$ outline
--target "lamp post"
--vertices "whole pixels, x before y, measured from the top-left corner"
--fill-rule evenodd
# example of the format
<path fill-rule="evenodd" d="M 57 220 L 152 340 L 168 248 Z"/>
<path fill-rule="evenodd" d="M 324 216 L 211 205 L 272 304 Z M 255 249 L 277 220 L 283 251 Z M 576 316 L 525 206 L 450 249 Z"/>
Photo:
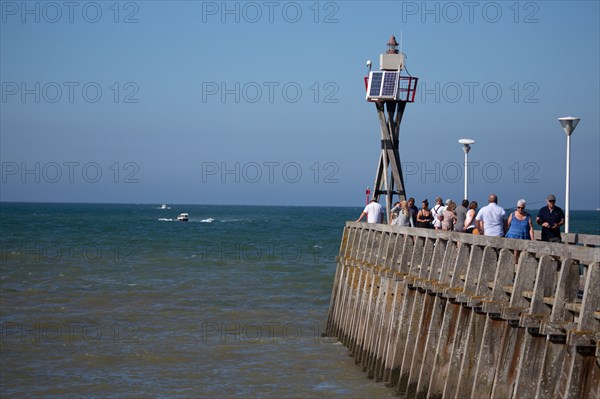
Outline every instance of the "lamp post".
<path fill-rule="evenodd" d="M 471 148 L 470 145 L 474 143 L 475 143 L 475 141 L 471 139 L 463 138 L 464 139 L 459 139 L 458 142 L 463 145 L 463 150 L 465 155 L 464 160 L 464 199 L 468 199 L 468 154 Z"/>
<path fill-rule="evenodd" d="M 571 135 L 575 129 L 580 120 L 580 118 L 568 116 L 566 117 L 558 118 L 567 136 L 566 159 L 566 177 L 565 200 L 565 233 L 569 233 L 569 220 L 570 198 L 570 149 Z"/>

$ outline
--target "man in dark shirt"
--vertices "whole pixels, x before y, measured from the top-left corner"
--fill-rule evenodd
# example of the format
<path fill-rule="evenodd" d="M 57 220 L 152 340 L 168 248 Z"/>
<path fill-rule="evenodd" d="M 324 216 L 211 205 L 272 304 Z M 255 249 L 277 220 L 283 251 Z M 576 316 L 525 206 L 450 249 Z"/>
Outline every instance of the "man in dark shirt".
<path fill-rule="evenodd" d="M 543 207 L 540 209 L 536 218 L 536 223 L 542 226 L 542 240 L 552 242 L 561 242 L 561 237 L 560 228 L 565 222 L 565 218 L 563 210 L 559 207 L 554 205 L 556 200 L 554 195 L 550 194 L 547 198 L 547 206 Z"/>
<path fill-rule="evenodd" d="M 412 226 L 417 226 L 416 221 L 416 217 L 419 211 L 419 210 L 415 205 L 415 199 L 411 197 L 411 198 L 408 199 L 408 205 L 411 219 L 413 220 Z"/>

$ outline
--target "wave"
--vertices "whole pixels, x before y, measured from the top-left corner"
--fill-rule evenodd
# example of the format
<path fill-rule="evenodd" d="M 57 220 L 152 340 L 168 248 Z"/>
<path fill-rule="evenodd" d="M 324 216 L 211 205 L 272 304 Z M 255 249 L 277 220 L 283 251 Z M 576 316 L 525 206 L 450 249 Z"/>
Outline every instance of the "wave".
<path fill-rule="evenodd" d="M 169 218 L 159 218 L 158 221 L 175 221 L 175 219 Z"/>
<path fill-rule="evenodd" d="M 203 223 L 211 223 L 216 219 L 210 218 L 206 218 L 208 219 L 204 219 L 199 222 Z"/>

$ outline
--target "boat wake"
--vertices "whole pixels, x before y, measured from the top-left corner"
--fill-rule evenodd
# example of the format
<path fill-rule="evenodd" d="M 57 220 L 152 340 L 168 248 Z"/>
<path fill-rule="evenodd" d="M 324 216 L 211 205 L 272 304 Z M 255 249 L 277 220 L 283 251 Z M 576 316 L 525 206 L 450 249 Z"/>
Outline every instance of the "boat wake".
<path fill-rule="evenodd" d="M 199 220 L 190 219 L 189 222 L 209 223 L 212 223 L 216 220 L 213 218 L 209 218 L 205 219 Z M 178 219 L 174 218 L 158 218 L 158 221 L 165 222 L 175 222 L 179 221 Z"/>

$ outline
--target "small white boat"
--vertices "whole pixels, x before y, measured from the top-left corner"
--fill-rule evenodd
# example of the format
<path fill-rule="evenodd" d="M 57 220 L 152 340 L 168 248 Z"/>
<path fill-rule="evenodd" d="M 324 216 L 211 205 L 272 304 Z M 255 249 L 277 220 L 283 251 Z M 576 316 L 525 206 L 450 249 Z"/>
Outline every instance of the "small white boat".
<path fill-rule="evenodd" d="M 166 204 L 162 204 L 160 207 L 160 209 L 167 209 L 168 208 Z"/>
<path fill-rule="evenodd" d="M 189 217 L 188 213 L 181 213 L 177 218 L 178 221 L 189 221 Z"/>

